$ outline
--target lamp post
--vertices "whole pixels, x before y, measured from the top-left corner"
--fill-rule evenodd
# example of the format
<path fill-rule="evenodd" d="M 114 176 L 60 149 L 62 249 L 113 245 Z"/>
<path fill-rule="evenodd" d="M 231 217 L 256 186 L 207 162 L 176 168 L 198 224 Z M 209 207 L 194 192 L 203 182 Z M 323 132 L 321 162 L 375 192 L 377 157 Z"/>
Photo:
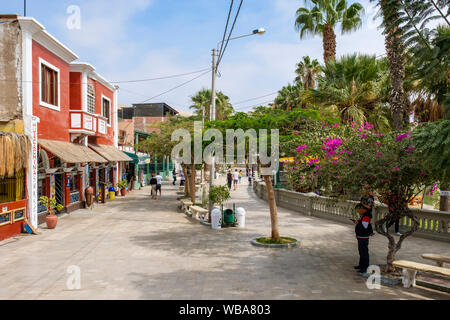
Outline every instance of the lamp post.
<path fill-rule="evenodd" d="M 211 95 L 210 116 L 210 120 L 213 121 L 215 120 L 216 108 L 216 87 L 215 89 L 216 82 L 216 78 L 217 68 L 216 59 L 219 49 L 220 44 L 226 40 L 218 41 L 217 49 L 212 49 L 212 80 Z M 209 180 L 210 188 L 214 184 L 215 176 L 215 157 L 213 156 L 211 157 L 210 174 L 210 182 Z M 261 35 L 265 33 L 265 28 L 260 28 L 252 31 L 252 33 L 234 37 L 227 40 L 227 41 L 255 35 Z M 214 205 L 210 199 L 209 204 L 209 215 L 210 215 Z"/>

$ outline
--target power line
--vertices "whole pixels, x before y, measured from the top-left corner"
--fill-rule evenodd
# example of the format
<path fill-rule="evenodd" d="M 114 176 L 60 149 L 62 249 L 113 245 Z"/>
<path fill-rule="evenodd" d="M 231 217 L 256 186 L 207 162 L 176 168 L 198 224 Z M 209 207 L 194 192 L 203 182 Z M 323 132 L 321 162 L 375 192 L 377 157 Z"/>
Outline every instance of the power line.
<path fill-rule="evenodd" d="M 173 75 L 165 76 L 154 78 L 143 79 L 135 80 L 114 81 L 108 81 L 111 83 L 127 83 L 142 82 L 160 80 L 167 79 L 184 76 L 198 73 L 211 69 L 209 68 L 205 68 L 203 69 L 191 72 Z"/>
<path fill-rule="evenodd" d="M 230 41 L 231 35 L 232 33 L 236 22 L 242 5 L 243 4 L 243 0 L 241 0 L 237 11 L 229 34 L 226 42 L 223 48 L 223 50 L 221 54 L 218 59 L 218 61 L 216 65 L 216 69 L 217 69 L 220 63 L 226 49 L 228 45 L 229 39 Z"/>
<path fill-rule="evenodd" d="M 226 24 L 222 40 L 220 49 L 218 54 L 220 57 L 220 53 L 221 54 L 225 39 L 227 30 L 228 28 L 229 21 L 232 10 L 233 5 L 234 1 L 235 0 L 232 0 L 230 6 L 229 10 Z"/>
<path fill-rule="evenodd" d="M 141 79 L 133 80 L 111 81 L 106 81 L 113 84 L 124 83 L 130 83 L 141 82 L 152 81 L 161 80 L 179 77 L 199 73 L 205 71 L 210 71 L 210 67 L 206 68 L 195 71 L 184 73 L 172 75 L 164 76 L 153 78 Z M 38 84 L 42 82 L 38 81 L 26 80 L 18 80 L 0 79 L 0 81 L 7 82 L 12 82 L 33 83 Z M 86 84 L 86 82 L 61 82 L 60 80 L 59 84 L 62 85 L 79 85 Z"/>
<path fill-rule="evenodd" d="M 246 109 L 255 107 L 264 105 L 270 103 L 274 102 L 272 101 L 274 100 L 270 100 L 268 101 L 262 102 L 257 104 L 246 106 L 234 109 L 236 110 L 234 111 L 240 111 Z"/>
<path fill-rule="evenodd" d="M 212 71 L 210 70 L 207 71 L 193 78 L 178 85 L 172 88 L 154 96 L 143 101 L 140 103 L 144 103 L 148 101 L 163 95 L 174 90 L 179 88 L 193 81 L 210 72 Z"/>
<path fill-rule="evenodd" d="M 236 105 L 243 103 L 255 100 L 257 100 L 257 99 L 266 97 L 276 94 L 278 94 L 278 91 L 277 91 L 275 92 L 274 92 L 264 95 L 258 97 L 252 98 L 245 100 L 244 100 L 234 103 L 231 104 Z"/>

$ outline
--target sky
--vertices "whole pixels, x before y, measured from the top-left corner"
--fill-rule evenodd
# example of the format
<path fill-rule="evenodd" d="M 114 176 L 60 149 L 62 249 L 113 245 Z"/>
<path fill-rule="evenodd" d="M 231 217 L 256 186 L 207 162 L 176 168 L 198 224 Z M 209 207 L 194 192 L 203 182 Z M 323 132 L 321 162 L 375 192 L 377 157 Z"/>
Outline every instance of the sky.
<path fill-rule="evenodd" d="M 124 81 L 155 78 L 193 72 L 211 67 L 211 51 L 222 38 L 231 0 L 27 0 L 27 15 L 34 18 L 45 26 L 46 30 L 79 56 L 78 61 L 91 63 L 101 75 L 110 81 Z M 294 80 L 296 65 L 304 55 L 323 62 L 322 38 L 318 36 L 301 39 L 294 26 L 296 9 L 305 5 L 305 0 L 244 0 L 232 36 L 248 34 L 261 27 L 267 31 L 264 35 L 256 35 L 230 41 L 220 64 L 216 88 L 226 94 L 237 111 L 247 111 L 257 105 L 272 102 L 277 91 Z M 211 72 L 202 75 L 198 73 L 156 81 L 119 83 L 119 103 L 127 105 L 144 102 L 165 102 L 177 110 L 190 111 L 191 98 L 198 90 L 211 87 Z M 359 53 L 380 55 L 385 53 L 384 38 L 379 27 L 380 21 L 375 19 L 377 8 L 368 0 L 359 0 L 365 9 L 362 28 L 350 34 L 341 35 L 340 30 L 336 27 L 337 57 L 346 54 Z M 0 13 L 15 13 L 23 15 L 23 0 L 0 0 Z M 149 99 L 194 78 L 199 77 L 185 85 L 149 101 Z M 73 22 L 79 9 L 79 27 Z M 240 1 L 235 0 L 232 18 Z M 267 95 L 259 99 L 247 100 Z"/>

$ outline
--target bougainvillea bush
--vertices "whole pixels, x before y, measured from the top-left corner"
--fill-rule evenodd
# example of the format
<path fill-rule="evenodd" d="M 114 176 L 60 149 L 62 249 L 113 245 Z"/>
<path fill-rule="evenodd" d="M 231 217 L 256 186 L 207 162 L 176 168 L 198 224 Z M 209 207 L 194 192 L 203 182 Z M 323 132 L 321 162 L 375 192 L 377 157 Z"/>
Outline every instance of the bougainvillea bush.
<path fill-rule="evenodd" d="M 419 224 L 408 207 L 408 203 L 415 196 L 427 188 L 434 185 L 439 179 L 436 175 L 436 171 L 429 170 L 421 153 L 417 151 L 412 139 L 414 132 L 407 132 L 383 134 L 376 132 L 373 126 L 368 123 L 358 126 L 354 123 L 349 126 L 322 126 L 316 130 L 313 138 L 308 140 L 308 134 L 299 134 L 297 152 L 297 161 L 290 166 L 289 180 L 295 189 L 314 190 L 320 194 L 336 197 L 352 198 L 360 194 L 361 190 L 370 190 L 379 194 L 379 199 L 389 207 L 389 213 L 382 219 L 378 220 L 375 224 L 376 231 L 389 239 L 389 250 L 387 260 L 388 271 L 393 269 L 392 264 L 396 253 L 401 247 L 402 242 L 418 228 Z M 411 219 L 410 227 L 397 241 L 383 229 L 385 224 L 406 217 Z"/>

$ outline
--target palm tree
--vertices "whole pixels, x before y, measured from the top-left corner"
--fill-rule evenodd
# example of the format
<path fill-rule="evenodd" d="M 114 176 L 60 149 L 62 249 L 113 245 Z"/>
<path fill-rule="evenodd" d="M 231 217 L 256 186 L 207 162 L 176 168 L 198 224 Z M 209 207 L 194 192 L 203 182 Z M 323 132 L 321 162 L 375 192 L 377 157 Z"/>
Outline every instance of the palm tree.
<path fill-rule="evenodd" d="M 274 106 L 276 109 L 289 110 L 301 105 L 301 100 L 300 95 L 302 88 L 301 82 L 298 82 L 294 85 L 289 84 L 285 86 L 279 91 L 277 96 L 274 101 Z"/>
<path fill-rule="evenodd" d="M 296 72 L 297 76 L 295 80 L 297 82 L 303 82 L 303 89 L 315 88 L 315 79 L 317 75 L 321 71 L 321 67 L 317 59 L 311 60 L 309 56 L 304 56 L 302 61 L 297 64 L 297 68 L 295 72 Z"/>
<path fill-rule="evenodd" d="M 336 53 L 336 37 L 334 29 L 337 24 L 341 23 L 341 30 L 342 34 L 353 31 L 361 27 L 362 23 L 363 6 L 358 1 L 348 6 L 347 0 L 305 0 L 305 5 L 309 2 L 315 5 L 310 9 L 302 7 L 297 10 L 296 15 L 295 27 L 300 33 L 301 40 L 307 35 L 322 35 L 323 39 L 324 59 L 325 64 L 331 59 L 335 59 Z"/>
<path fill-rule="evenodd" d="M 207 89 L 201 89 L 196 95 L 191 97 L 193 104 L 189 108 L 194 109 L 197 115 L 202 115 L 204 109 L 206 119 L 209 119 L 210 115 L 211 94 L 211 90 Z M 224 120 L 234 112 L 234 109 L 229 101 L 229 97 L 225 95 L 219 91 L 216 95 L 216 120 Z"/>
<path fill-rule="evenodd" d="M 381 8 L 381 14 L 383 18 L 383 23 L 385 39 L 385 45 L 387 57 L 389 64 L 391 84 L 392 86 L 389 99 L 391 112 L 392 113 L 394 130 L 401 130 L 405 121 L 406 121 L 409 108 L 409 101 L 404 89 L 405 71 L 405 48 L 403 42 L 403 30 L 399 24 L 401 7 L 401 0 L 376 0 Z"/>
<path fill-rule="evenodd" d="M 378 129 L 386 130 L 389 126 L 389 121 L 382 112 L 383 90 L 385 86 L 387 75 L 386 63 L 382 60 L 377 60 L 375 56 L 353 54 L 345 56 L 338 60 L 329 61 L 323 68 L 323 75 L 318 75 L 318 89 L 313 89 L 305 90 L 302 95 L 303 99 L 308 102 L 337 110 L 342 121 L 346 123 L 354 121 L 361 124 L 369 120 L 373 121 Z"/>

